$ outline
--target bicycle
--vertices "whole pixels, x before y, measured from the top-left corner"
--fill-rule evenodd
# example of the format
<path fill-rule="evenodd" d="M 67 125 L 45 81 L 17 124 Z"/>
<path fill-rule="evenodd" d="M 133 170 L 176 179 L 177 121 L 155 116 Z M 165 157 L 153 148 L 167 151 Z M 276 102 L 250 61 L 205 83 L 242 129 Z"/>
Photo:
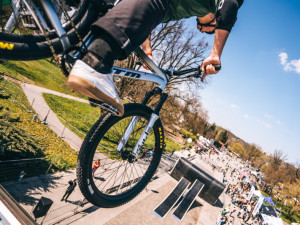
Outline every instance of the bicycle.
<path fill-rule="evenodd" d="M 147 92 L 141 103 L 129 103 L 124 105 L 125 111 L 123 117 L 118 117 L 114 111 L 109 105 L 90 99 L 91 104 L 107 110 L 92 127 L 85 138 L 78 155 L 77 172 L 78 183 L 81 191 L 86 199 L 96 205 L 103 207 L 116 207 L 126 203 L 135 197 L 144 189 L 156 172 L 165 146 L 164 137 L 164 130 L 158 114 L 169 95 L 163 92 L 171 76 L 187 75 L 201 78 L 199 67 L 178 71 L 170 67 L 167 71 L 160 68 L 139 48 L 134 51 L 138 58 L 154 72 L 150 73 L 113 66 L 115 76 L 153 82 L 157 85 L 154 89 Z M 88 28 L 98 17 L 103 15 L 115 5 L 104 1 L 85 0 L 77 1 L 68 0 L 79 4 L 73 4 L 74 13 L 70 15 L 59 0 L 58 1 L 67 20 L 63 20 L 53 6 L 52 1 L 48 0 L 33 1 L 29 0 L 10 0 L 15 4 L 14 11 L 7 14 L 7 18 L 13 18 L 17 16 L 18 19 L 28 21 L 26 29 L 37 29 L 43 34 L 18 34 L 4 32 L 3 27 L 0 33 L 0 59 L 13 60 L 33 60 L 55 56 L 59 53 L 62 54 L 61 66 L 66 75 L 76 58 L 80 58 L 93 38 Z M 14 21 L 17 25 L 18 20 L 8 19 L 4 26 L 18 31 L 23 29 L 11 25 Z M 153 108 L 146 105 L 152 96 L 161 96 Z M 93 161 L 101 159 L 101 165 L 93 175 L 92 170 Z M 152 153 L 145 157 L 143 149 L 146 149 Z M 28 20 L 28 14 L 32 15 Z"/>

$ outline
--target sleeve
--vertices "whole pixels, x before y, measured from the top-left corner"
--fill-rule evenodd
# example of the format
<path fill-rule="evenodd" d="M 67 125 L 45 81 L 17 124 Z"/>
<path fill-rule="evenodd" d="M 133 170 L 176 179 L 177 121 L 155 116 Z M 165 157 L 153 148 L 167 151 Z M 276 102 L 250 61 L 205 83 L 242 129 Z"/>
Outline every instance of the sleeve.
<path fill-rule="evenodd" d="M 217 19 L 216 28 L 226 30 L 230 32 L 236 21 L 237 17 L 237 13 L 240 5 L 238 1 L 239 0 L 220 0 L 217 7 L 217 11 L 216 15 Z"/>

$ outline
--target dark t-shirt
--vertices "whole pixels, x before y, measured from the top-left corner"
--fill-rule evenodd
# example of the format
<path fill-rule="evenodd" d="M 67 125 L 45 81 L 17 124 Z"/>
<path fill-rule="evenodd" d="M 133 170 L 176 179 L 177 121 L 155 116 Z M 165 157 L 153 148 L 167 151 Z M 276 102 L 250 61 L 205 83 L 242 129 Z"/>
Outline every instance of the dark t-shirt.
<path fill-rule="evenodd" d="M 169 10 L 166 16 L 162 22 L 167 22 L 175 20 L 179 20 L 185 18 L 194 17 L 192 16 L 202 17 L 208 14 L 208 13 L 212 13 L 216 14 L 217 20 L 217 26 L 216 24 L 217 29 L 222 29 L 230 31 L 234 24 L 236 20 L 238 8 L 242 5 L 244 0 L 171 0 L 169 6 Z"/>

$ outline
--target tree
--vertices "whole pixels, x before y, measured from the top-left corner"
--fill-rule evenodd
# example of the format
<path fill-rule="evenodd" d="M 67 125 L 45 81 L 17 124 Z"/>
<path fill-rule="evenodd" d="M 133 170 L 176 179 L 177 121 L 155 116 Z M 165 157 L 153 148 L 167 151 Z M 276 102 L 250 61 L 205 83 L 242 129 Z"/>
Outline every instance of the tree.
<path fill-rule="evenodd" d="M 157 26 L 151 34 L 152 51 L 155 60 L 160 67 L 166 68 L 170 65 L 179 70 L 197 66 L 204 58 L 204 54 L 208 48 L 208 43 L 202 39 L 200 40 L 196 38 L 196 33 L 188 30 L 183 21 L 176 21 Z M 194 133 L 198 133 L 207 128 L 207 112 L 203 109 L 196 92 L 199 90 L 200 84 L 199 79 L 186 76 L 171 76 L 168 84 L 165 90 L 169 95 L 168 99 L 161 110 L 161 116 L 166 126 L 173 124 L 179 125 L 180 121 L 184 120 L 184 127 Z M 122 78 L 117 84 L 120 91 L 121 98 L 127 98 L 128 101 L 141 102 L 145 94 L 145 90 L 152 90 L 155 86 L 151 83 L 126 78 Z M 140 69 L 140 65 L 138 63 L 138 58 L 132 53 L 126 60 L 117 62 L 115 65 L 132 69 Z M 189 90 L 191 94 L 186 93 L 183 95 L 180 86 L 183 82 L 185 85 L 185 90 Z M 157 98 L 152 98 L 149 105 L 155 104 Z"/>
<path fill-rule="evenodd" d="M 299 203 L 300 197 L 300 179 L 298 179 L 294 182 L 290 183 L 286 183 L 285 182 L 284 187 L 281 192 L 280 190 L 280 195 L 282 195 L 284 199 L 288 200 L 289 202 L 293 202 L 288 204 L 291 207 L 287 208 L 290 210 L 287 212 L 289 216 L 293 214 L 294 213 L 300 213 L 300 201 Z"/>
<path fill-rule="evenodd" d="M 287 155 L 283 153 L 283 152 L 279 150 L 275 150 L 270 159 L 270 163 L 274 168 L 275 169 L 279 168 L 284 162 L 287 158 Z"/>
<path fill-rule="evenodd" d="M 183 21 L 176 21 L 159 25 L 156 29 L 154 29 L 151 35 L 151 39 L 153 56 L 159 67 L 167 69 L 169 65 L 179 70 L 197 66 L 200 65 L 204 58 L 204 55 L 208 49 L 208 43 L 202 38 L 200 41 L 199 39 L 194 31 L 190 31 L 184 23 Z M 184 82 L 187 90 L 191 91 L 192 96 L 196 96 L 200 86 L 199 79 L 185 75 L 181 76 L 171 76 L 165 91 L 177 98 L 183 101 L 189 100 L 190 96 L 181 94 L 180 85 Z M 128 95 L 133 96 L 137 95 L 133 92 L 142 92 L 137 87 L 137 83 L 140 83 L 144 90 L 149 90 L 153 86 L 147 86 L 147 89 L 145 88 L 147 83 L 124 78 L 117 84 L 122 96 L 126 96 Z M 140 65 L 137 63 L 138 59 L 133 53 L 124 61 L 118 61 L 115 65 L 133 69 L 139 69 Z M 140 96 L 141 99 L 144 96 Z"/>
<path fill-rule="evenodd" d="M 260 147 L 255 144 L 251 144 L 250 146 L 249 144 L 249 148 L 246 148 L 246 150 L 245 159 L 251 162 L 253 162 L 262 155 L 263 152 L 262 151 Z"/>
<path fill-rule="evenodd" d="M 203 60 L 204 60 L 204 56 L 209 47 L 208 42 L 206 42 L 204 38 L 201 39 L 197 38 L 197 33 L 188 29 L 183 20 L 179 21 L 171 22 L 159 25 L 156 29 L 152 32 L 151 37 L 152 48 L 154 53 L 155 59 L 158 63 L 158 66 L 164 68 L 171 66 L 179 70 L 200 65 Z M 189 78 L 185 75 L 179 77 L 175 76 L 170 78 L 170 84 L 168 85 L 181 83 L 184 81 L 188 82 L 199 83 L 197 79 L 193 78 Z"/>
<path fill-rule="evenodd" d="M 242 144 L 238 143 L 237 143 L 233 144 L 233 145 L 230 150 L 236 153 L 242 157 L 244 156 L 245 152 L 245 150 Z"/>
<path fill-rule="evenodd" d="M 285 164 L 286 156 L 283 152 L 279 150 L 275 150 L 273 154 L 269 157 L 268 165 L 262 168 L 265 176 L 265 180 L 268 185 L 270 186 L 272 191 L 278 182 L 284 182 L 287 177 L 287 168 L 288 164 L 286 162 Z"/>
<path fill-rule="evenodd" d="M 225 144 L 227 142 L 228 138 L 228 134 L 227 130 L 223 130 L 223 129 L 219 131 L 215 138 L 217 140 Z"/>
<path fill-rule="evenodd" d="M 257 158 L 252 163 L 254 167 L 260 169 L 265 165 L 268 160 L 268 156 L 267 158 L 266 154 L 262 153 L 264 154 L 262 154 Z"/>

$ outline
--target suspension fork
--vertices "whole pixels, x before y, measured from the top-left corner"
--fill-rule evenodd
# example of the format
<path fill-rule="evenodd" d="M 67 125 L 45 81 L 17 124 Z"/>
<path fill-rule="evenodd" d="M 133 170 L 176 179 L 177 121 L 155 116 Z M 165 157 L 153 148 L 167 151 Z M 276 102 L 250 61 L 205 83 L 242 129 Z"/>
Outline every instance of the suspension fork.
<path fill-rule="evenodd" d="M 144 129 L 140 137 L 133 150 L 132 155 L 132 156 L 136 157 L 139 153 L 152 128 L 154 124 L 159 118 L 159 113 L 162 107 L 168 96 L 166 93 L 162 93 L 162 90 L 157 87 L 152 90 L 153 91 L 148 91 L 145 97 L 142 102 L 143 105 L 146 105 L 151 97 L 154 95 L 160 94 L 161 96 L 157 106 L 154 110 L 154 111 L 151 115 L 150 119 L 148 123 Z M 138 116 L 134 116 L 128 126 L 117 147 L 117 151 L 122 154 L 124 146 L 125 146 L 138 121 L 139 121 L 139 117 Z"/>

